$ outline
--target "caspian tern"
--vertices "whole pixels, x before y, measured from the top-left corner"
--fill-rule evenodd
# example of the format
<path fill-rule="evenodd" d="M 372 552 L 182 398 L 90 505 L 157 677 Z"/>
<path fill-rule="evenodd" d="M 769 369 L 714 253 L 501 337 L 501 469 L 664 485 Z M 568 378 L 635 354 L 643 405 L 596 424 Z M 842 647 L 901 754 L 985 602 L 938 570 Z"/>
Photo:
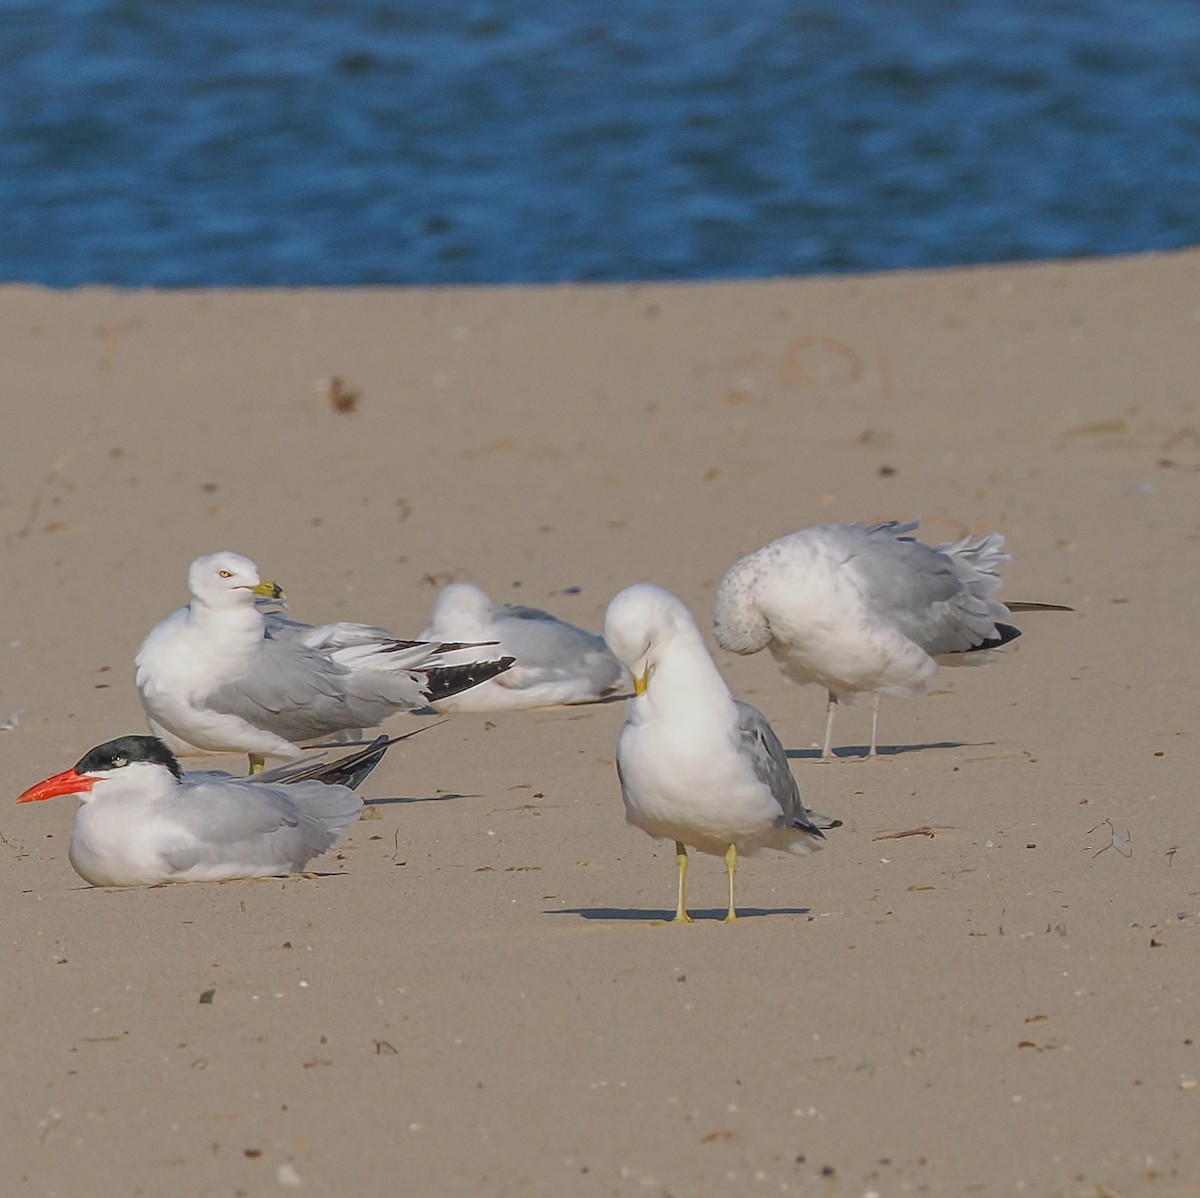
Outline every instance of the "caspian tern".
<path fill-rule="evenodd" d="M 23 804 L 70 793 L 80 799 L 68 856 L 75 871 L 91 885 L 126 887 L 284 875 L 302 871 L 311 859 L 333 846 L 361 812 L 363 803 L 355 791 L 393 743 L 385 737 L 351 755 L 329 762 L 294 762 L 241 779 L 219 771 L 182 772 L 172 752 L 157 738 L 143 735 L 122 737 L 93 748 L 72 767 L 29 788 L 16 801 Z"/>

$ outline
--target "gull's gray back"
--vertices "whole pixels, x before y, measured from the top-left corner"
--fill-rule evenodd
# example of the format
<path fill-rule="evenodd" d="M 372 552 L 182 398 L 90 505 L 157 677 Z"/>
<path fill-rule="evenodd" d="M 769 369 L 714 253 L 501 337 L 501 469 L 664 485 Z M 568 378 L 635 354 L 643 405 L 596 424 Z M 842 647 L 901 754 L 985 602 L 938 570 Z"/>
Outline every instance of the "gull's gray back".
<path fill-rule="evenodd" d="M 796 827 L 823 839 L 823 833 L 813 822 L 801 799 L 799 788 L 791 769 L 784 748 L 764 715 L 754 707 L 742 701 L 735 701 L 738 714 L 742 750 L 750 757 L 756 774 L 782 808 L 781 823 L 789 827 Z"/>
<path fill-rule="evenodd" d="M 397 640 L 389 630 L 351 622 L 342 622 L 321 626 L 315 626 L 291 620 L 275 612 L 267 612 L 264 619 L 265 631 L 269 638 L 282 641 L 295 641 L 305 644 L 308 648 L 329 650 L 352 645 L 362 645 L 391 642 Z"/>
<path fill-rule="evenodd" d="M 887 621 L 932 656 L 963 653 L 980 648 L 996 638 L 996 622 L 1009 614 L 1003 605 L 986 597 L 1001 585 L 997 568 L 1011 558 L 1002 552 L 1003 538 L 996 533 L 973 544 L 966 540 L 933 548 L 904 534 L 917 528 L 915 523 L 892 522 L 861 529 L 850 563 L 861 583 L 864 602 L 870 614 Z"/>
<path fill-rule="evenodd" d="M 216 711 L 236 716 L 294 742 L 322 737 L 338 731 L 375 727 L 399 708 L 419 706 L 425 699 L 421 686 L 407 672 L 351 671 L 323 653 L 306 648 L 296 637 L 267 638 L 262 641 L 252 667 L 243 678 L 218 688 L 207 699 L 206 706 Z"/>
<path fill-rule="evenodd" d="M 549 613 L 525 606 L 501 605 L 494 610 L 493 619 L 499 632 L 503 651 L 516 657 L 516 668 L 534 667 L 572 675 L 585 670 L 598 691 L 619 686 L 623 678 L 623 669 L 600 636 L 560 620 Z"/>

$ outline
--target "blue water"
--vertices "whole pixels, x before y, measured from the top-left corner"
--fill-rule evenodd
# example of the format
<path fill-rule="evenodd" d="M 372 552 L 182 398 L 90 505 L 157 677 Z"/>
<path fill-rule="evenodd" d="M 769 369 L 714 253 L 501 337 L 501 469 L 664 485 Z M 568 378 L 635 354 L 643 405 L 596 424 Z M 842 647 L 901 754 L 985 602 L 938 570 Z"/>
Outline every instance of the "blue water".
<path fill-rule="evenodd" d="M 913 267 L 1156 249 L 1200 243 L 1200 5 L 1192 0 L 850 0 L 791 4 L 776 0 L 427 0 L 386 4 L 373 0 L 0 0 L 0 278 L 63 285 L 390 284 L 729 277 Z"/>

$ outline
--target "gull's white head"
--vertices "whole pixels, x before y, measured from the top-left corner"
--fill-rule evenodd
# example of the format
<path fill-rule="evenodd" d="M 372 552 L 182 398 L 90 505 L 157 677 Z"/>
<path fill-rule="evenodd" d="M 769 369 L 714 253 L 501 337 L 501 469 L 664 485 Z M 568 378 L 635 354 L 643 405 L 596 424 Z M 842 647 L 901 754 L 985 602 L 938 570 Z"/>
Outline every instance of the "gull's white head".
<path fill-rule="evenodd" d="M 493 604 L 484 591 L 471 583 L 459 582 L 446 585 L 436 598 L 431 621 L 436 628 L 448 623 L 450 627 L 468 622 L 472 626 L 483 623 L 489 617 Z"/>
<path fill-rule="evenodd" d="M 714 633 L 718 644 L 725 650 L 741 654 L 751 654 L 764 648 L 771 639 L 771 627 L 759 605 L 757 590 L 761 571 L 760 554 L 752 554 L 736 563 L 723 577 L 718 587 L 714 605 Z"/>
<path fill-rule="evenodd" d="M 188 581 L 190 591 L 195 600 L 210 607 L 230 608 L 252 606 L 258 598 L 281 599 L 284 595 L 277 583 L 261 579 L 256 564 L 244 556 L 228 551 L 223 551 L 197 558 L 190 567 Z"/>
<path fill-rule="evenodd" d="M 631 586 L 618 593 L 609 604 L 605 618 L 604 638 L 613 654 L 633 674 L 635 693 L 642 694 L 666 647 L 681 634 L 697 641 L 700 637 L 691 613 L 681 601 L 666 590 L 651 584 L 642 583 Z"/>

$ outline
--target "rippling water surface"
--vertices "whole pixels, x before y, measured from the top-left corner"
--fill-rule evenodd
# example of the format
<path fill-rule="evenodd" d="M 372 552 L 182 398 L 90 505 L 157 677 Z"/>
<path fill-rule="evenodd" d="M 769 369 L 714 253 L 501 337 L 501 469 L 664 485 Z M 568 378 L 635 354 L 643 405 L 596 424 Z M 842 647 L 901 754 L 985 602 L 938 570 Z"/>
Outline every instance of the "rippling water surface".
<path fill-rule="evenodd" d="M 779 0 L 536 0 L 373 3 L 369 0 L 10 0 L 0 4 L 0 278 L 64 285 L 92 282 L 139 285 L 434 283 L 751 276 L 940 265 L 1151 249 L 1200 243 L 1200 6 L 1190 0 L 1044 0 L 1030 5 L 987 0 L 844 0 L 840 3 L 784 3 Z"/>

